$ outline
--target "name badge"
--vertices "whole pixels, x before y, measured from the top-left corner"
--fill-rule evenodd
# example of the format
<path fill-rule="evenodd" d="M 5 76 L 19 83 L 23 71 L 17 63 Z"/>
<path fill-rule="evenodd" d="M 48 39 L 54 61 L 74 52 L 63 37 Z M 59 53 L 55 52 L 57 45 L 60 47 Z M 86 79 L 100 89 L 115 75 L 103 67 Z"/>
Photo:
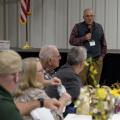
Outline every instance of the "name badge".
<path fill-rule="evenodd" d="M 89 42 L 90 46 L 95 46 L 95 41 L 93 40 Z"/>

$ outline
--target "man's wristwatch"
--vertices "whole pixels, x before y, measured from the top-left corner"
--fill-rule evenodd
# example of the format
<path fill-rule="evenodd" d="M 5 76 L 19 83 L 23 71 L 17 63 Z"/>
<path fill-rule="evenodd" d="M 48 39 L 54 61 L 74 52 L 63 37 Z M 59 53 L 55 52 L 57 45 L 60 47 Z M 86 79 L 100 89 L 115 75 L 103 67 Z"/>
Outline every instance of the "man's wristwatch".
<path fill-rule="evenodd" d="M 38 99 L 40 103 L 40 107 L 43 107 L 44 105 L 44 98 L 40 98 Z"/>

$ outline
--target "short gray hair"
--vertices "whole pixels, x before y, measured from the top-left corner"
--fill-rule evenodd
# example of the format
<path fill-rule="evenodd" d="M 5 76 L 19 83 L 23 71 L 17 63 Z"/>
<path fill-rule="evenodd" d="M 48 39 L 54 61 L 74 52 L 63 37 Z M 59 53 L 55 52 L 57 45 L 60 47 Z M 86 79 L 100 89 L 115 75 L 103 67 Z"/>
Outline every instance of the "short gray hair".
<path fill-rule="evenodd" d="M 22 62 L 22 58 L 21 57 L 18 53 L 13 50 L 2 50 L 4 51 L 0 51 L 0 72 L 1 76 L 3 74 L 10 74 L 15 73 L 21 71 Z"/>
<path fill-rule="evenodd" d="M 93 12 L 92 8 L 86 8 L 83 12 L 83 17 L 87 11 L 91 11 L 93 14 L 94 16 L 94 10 Z"/>
<path fill-rule="evenodd" d="M 67 63 L 71 65 L 76 65 L 80 63 L 81 63 L 86 60 L 87 56 L 87 51 L 85 47 L 81 46 L 77 47 L 75 47 L 71 48 L 67 56 Z"/>
<path fill-rule="evenodd" d="M 57 48 L 55 45 L 45 45 L 47 46 L 43 46 L 40 50 L 39 55 L 40 60 L 46 62 L 52 57 L 54 56 L 54 51 L 58 49 Z"/>

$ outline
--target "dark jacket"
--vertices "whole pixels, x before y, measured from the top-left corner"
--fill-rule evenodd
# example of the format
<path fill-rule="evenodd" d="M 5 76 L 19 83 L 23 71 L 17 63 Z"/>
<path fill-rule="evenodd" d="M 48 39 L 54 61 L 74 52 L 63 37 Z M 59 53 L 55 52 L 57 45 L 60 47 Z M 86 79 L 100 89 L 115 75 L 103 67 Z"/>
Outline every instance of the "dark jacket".
<path fill-rule="evenodd" d="M 61 79 L 62 83 L 65 87 L 67 91 L 71 96 L 73 100 L 78 98 L 78 97 L 80 93 L 81 82 L 80 77 L 76 74 L 74 72 L 72 68 L 69 64 L 66 63 L 66 64 L 61 67 L 56 73 L 55 75 L 59 78 Z M 50 87 L 47 87 L 46 91 L 48 95 L 48 96 L 53 97 L 59 98 L 58 92 L 57 91 L 57 87 L 52 86 L 48 86 Z"/>

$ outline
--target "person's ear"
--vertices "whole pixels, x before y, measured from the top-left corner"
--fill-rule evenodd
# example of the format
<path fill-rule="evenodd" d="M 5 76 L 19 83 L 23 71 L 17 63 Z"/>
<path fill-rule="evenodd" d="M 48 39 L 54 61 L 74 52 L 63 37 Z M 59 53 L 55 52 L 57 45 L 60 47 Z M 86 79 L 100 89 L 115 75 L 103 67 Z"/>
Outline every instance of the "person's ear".
<path fill-rule="evenodd" d="M 83 62 L 79 64 L 80 68 L 81 72 L 82 71 L 84 67 L 84 63 Z"/>
<path fill-rule="evenodd" d="M 51 66 L 53 63 L 53 59 L 51 57 L 49 60 L 49 65 Z"/>

